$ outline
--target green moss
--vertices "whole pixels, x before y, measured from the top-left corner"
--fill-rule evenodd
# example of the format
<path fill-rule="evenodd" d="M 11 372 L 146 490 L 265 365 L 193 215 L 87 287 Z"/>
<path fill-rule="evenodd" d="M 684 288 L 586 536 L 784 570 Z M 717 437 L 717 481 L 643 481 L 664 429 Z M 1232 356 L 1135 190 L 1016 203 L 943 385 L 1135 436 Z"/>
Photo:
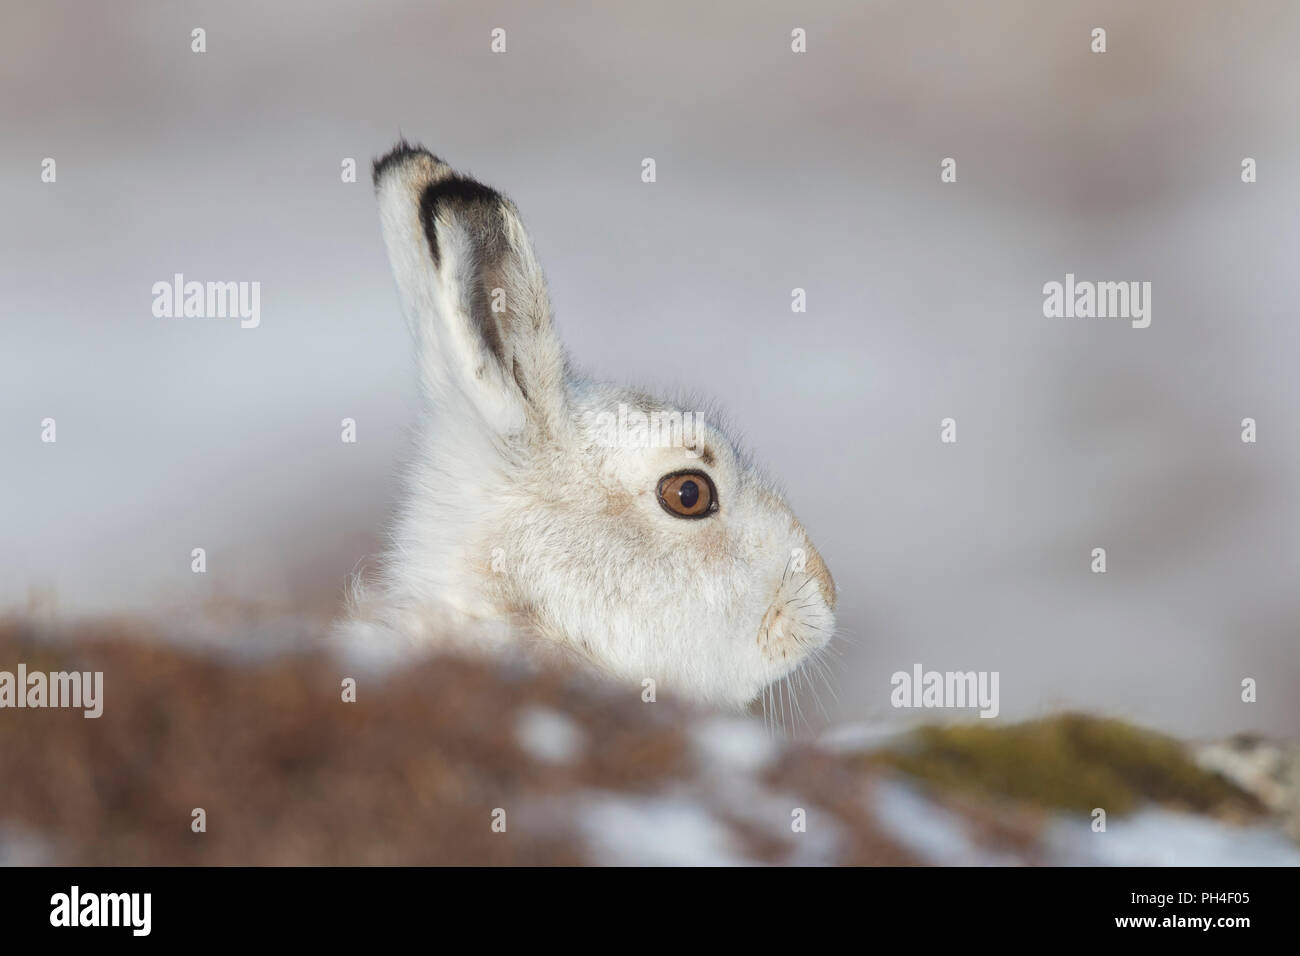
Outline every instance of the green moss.
<path fill-rule="evenodd" d="M 1197 767 L 1177 740 L 1116 720 L 1064 714 L 1014 725 L 994 727 L 984 723 L 920 728 L 900 745 L 865 757 L 872 764 L 893 767 L 939 790 L 996 798 L 1007 798 L 1046 807 L 1086 813 L 1099 806 L 1111 814 L 1127 813 L 1148 801 L 1183 809 L 1229 815 L 1252 814 L 1262 809 L 1255 798 L 1222 777 Z"/>

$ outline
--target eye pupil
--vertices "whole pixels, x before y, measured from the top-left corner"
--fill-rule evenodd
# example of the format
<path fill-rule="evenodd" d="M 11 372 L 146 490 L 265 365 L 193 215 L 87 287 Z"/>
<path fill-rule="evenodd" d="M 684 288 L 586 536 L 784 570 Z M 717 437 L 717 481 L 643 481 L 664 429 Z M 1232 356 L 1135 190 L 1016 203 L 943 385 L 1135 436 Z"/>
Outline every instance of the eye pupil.
<path fill-rule="evenodd" d="M 680 488 L 680 500 L 683 506 L 688 509 L 692 508 L 697 504 L 699 497 L 699 486 L 693 481 L 685 481 Z"/>

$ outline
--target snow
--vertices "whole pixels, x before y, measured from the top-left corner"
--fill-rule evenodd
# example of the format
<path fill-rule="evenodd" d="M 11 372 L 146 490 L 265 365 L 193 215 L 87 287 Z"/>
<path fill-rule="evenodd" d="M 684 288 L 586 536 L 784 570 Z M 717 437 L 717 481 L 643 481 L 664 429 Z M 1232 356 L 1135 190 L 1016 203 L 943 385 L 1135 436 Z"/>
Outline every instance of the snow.
<path fill-rule="evenodd" d="M 1210 818 L 1149 807 L 1127 817 L 1109 817 L 1106 832 L 1092 832 L 1090 821 L 1062 817 L 1054 821 L 1044 833 L 1044 844 L 1054 862 L 1081 865 L 1138 866 L 1300 866 L 1300 849 L 1290 842 L 1278 827 L 1257 825 L 1238 826 Z"/>
<path fill-rule="evenodd" d="M 692 727 L 692 740 L 700 766 L 707 772 L 726 771 L 748 774 L 759 772 L 774 759 L 778 751 L 776 741 L 754 720 L 720 716 L 704 719 Z"/>
<path fill-rule="evenodd" d="M 594 862 L 607 865 L 670 866 L 728 866 L 748 864 L 725 825 L 690 795 L 676 793 L 636 798 L 604 793 L 592 793 L 585 797 L 575 816 L 587 840 Z"/>
<path fill-rule="evenodd" d="M 526 708 L 519 714 L 516 726 L 516 736 L 523 749 L 539 762 L 553 764 L 571 764 L 581 755 L 586 743 L 586 734 L 575 721 L 566 715 L 550 708 L 534 706 Z"/>

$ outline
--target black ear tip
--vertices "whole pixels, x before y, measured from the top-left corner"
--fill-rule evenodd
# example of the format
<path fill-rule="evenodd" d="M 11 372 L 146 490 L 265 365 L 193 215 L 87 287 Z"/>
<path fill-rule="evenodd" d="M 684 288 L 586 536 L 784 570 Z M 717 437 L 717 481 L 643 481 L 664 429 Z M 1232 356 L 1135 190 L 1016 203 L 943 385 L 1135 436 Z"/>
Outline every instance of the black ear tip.
<path fill-rule="evenodd" d="M 459 208 L 463 214 L 468 213 L 474 216 L 481 230 L 484 223 L 495 221 L 487 217 L 499 215 L 498 210 L 505 198 L 493 189 L 469 177 L 452 175 L 446 178 L 427 184 L 421 193 L 419 203 L 420 216 L 435 266 L 441 261 L 435 223 L 441 205 L 445 204 Z"/>
<path fill-rule="evenodd" d="M 441 162 L 434 154 L 419 144 L 412 145 L 404 139 L 399 139 L 396 145 L 387 153 L 373 162 L 372 173 L 373 184 L 377 187 L 385 173 L 413 158 L 421 156 L 428 157 L 437 163 Z"/>

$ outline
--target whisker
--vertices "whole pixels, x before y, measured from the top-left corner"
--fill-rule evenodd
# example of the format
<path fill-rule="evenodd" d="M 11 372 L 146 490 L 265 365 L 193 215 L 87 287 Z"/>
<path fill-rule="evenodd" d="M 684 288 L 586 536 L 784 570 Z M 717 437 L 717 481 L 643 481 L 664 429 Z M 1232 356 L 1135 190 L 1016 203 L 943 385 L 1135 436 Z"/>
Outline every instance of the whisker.
<path fill-rule="evenodd" d="M 831 672 L 827 664 L 822 658 L 821 649 L 810 658 L 810 659 L 821 677 L 836 706 L 840 706 L 840 701 L 832 680 Z"/>
<path fill-rule="evenodd" d="M 816 684 L 812 679 L 813 670 L 810 666 L 808 677 L 808 685 L 815 701 L 825 720 L 829 724 L 831 721 L 831 717 L 818 692 Z M 809 662 L 811 664 L 815 663 L 814 659 L 810 657 Z"/>
<path fill-rule="evenodd" d="M 797 692 L 790 679 L 790 675 L 786 675 L 786 679 L 795 713 L 798 715 L 798 719 L 804 724 L 805 728 L 810 728 L 807 719 L 804 715 L 799 701 Z M 792 722 L 792 734 L 795 728 Z"/>

